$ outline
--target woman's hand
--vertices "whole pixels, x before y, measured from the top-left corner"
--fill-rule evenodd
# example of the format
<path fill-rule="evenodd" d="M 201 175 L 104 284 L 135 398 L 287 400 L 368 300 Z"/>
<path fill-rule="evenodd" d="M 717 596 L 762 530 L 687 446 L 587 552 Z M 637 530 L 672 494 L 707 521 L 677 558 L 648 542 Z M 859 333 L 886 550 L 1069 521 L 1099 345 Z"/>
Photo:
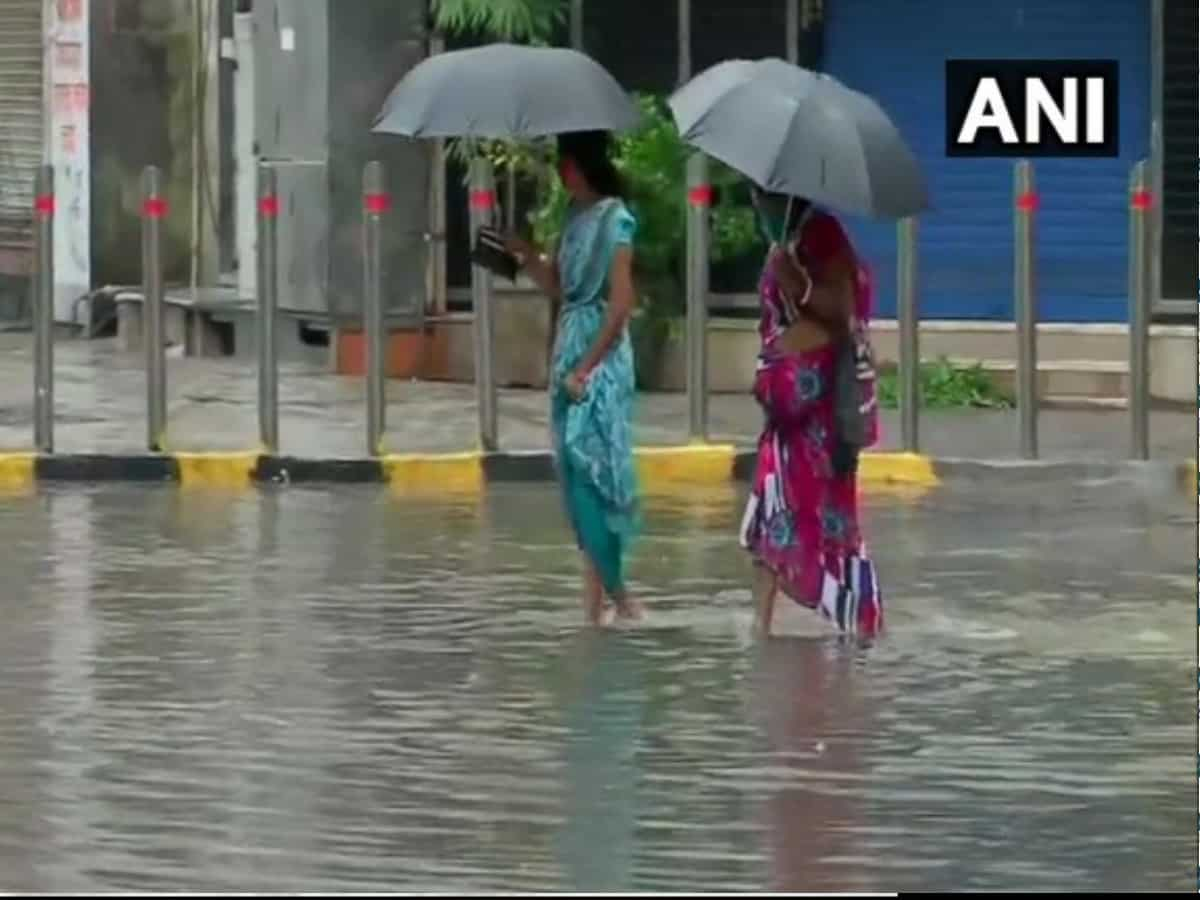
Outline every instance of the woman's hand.
<path fill-rule="evenodd" d="M 769 262 L 780 288 L 788 295 L 797 306 L 805 305 L 810 297 L 813 284 L 809 274 L 784 248 L 776 247 L 771 254 Z"/>
<path fill-rule="evenodd" d="M 508 234 L 503 237 L 505 249 L 511 254 L 517 257 L 523 266 L 532 260 L 536 258 L 538 251 L 535 245 L 529 241 L 514 234 Z"/>
<path fill-rule="evenodd" d="M 563 387 L 572 401 L 577 402 L 583 399 L 586 392 L 587 378 L 587 373 L 580 369 L 576 369 L 567 375 L 563 382 Z"/>

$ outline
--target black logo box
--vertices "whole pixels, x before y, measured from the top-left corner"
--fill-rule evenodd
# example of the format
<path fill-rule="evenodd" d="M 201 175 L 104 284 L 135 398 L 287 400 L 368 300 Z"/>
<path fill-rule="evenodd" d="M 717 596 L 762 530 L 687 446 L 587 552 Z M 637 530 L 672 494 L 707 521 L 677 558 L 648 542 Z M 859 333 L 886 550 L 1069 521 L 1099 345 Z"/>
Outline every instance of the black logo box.
<path fill-rule="evenodd" d="M 947 156 L 979 158 L 1054 157 L 1109 158 L 1120 156 L 1119 63 L 1115 60 L 1048 60 L 952 59 L 945 62 L 945 151 Z M 1067 77 L 1079 79 L 1078 108 L 1080 136 L 1088 113 L 1083 88 L 1084 79 L 1098 77 L 1104 79 L 1104 143 L 1064 143 L 1054 128 L 1043 119 L 1039 142 L 1027 142 L 1024 135 L 1026 82 L 1039 78 L 1055 99 L 1061 102 Z M 1021 140 L 1014 144 L 1004 144 L 996 128 L 981 129 L 971 144 L 959 144 L 957 140 L 978 85 L 985 78 L 994 78 L 998 82 L 1008 113 Z"/>

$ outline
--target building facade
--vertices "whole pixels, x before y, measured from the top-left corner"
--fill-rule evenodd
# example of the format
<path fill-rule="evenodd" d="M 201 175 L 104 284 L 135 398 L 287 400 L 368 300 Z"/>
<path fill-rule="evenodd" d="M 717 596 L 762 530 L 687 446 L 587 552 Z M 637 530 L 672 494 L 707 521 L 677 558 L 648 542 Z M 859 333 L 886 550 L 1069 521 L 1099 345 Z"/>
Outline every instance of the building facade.
<path fill-rule="evenodd" d="M 1198 216 L 1190 166 L 1197 152 L 1197 7 L 1189 0 L 822 0 L 574 0 L 559 42 L 580 44 L 630 89 L 667 94 L 689 75 L 723 59 L 780 56 L 826 71 L 881 100 L 915 149 L 929 177 L 934 205 L 919 228 L 922 314 L 926 318 L 1012 320 L 1012 161 L 947 159 L 944 154 L 943 64 L 948 57 L 1111 58 L 1120 62 L 1121 146 L 1117 160 L 1039 160 L 1034 171 L 1042 201 L 1038 222 L 1038 270 L 1043 319 L 1068 322 L 1123 322 L 1127 315 L 1128 177 L 1136 160 L 1150 159 L 1155 181 L 1154 229 L 1156 308 L 1160 316 L 1195 316 L 1196 263 L 1190 253 Z M 176 0 L 0 0 L 0 319 L 12 318 L 25 296 L 32 251 L 32 181 L 39 162 L 56 163 L 59 212 L 56 236 L 62 318 L 76 295 L 106 280 L 129 281 L 137 242 L 137 174 L 147 162 L 162 165 L 173 185 L 173 265 L 186 268 L 195 166 L 191 131 L 202 127 L 203 217 L 207 223 L 205 279 L 233 276 L 232 269 L 252 264 L 234 233 L 253 228 L 246 216 L 251 160 L 238 150 L 236 119 L 237 52 L 226 54 L 239 13 L 249 17 L 255 6 L 288 6 L 306 0 L 209 0 L 211 36 L 204 54 L 209 75 L 202 123 L 190 108 L 191 4 Z M 891 225 L 853 221 L 849 225 L 877 271 L 882 316 L 894 313 L 895 235 Z M 467 279 L 465 199 L 459 171 L 444 179 L 449 284 Z M 403 201 L 425 216 L 428 199 L 415 195 Z M 331 37 L 330 66 L 345 56 Z M 411 19 L 415 1 L 395 6 Z"/>

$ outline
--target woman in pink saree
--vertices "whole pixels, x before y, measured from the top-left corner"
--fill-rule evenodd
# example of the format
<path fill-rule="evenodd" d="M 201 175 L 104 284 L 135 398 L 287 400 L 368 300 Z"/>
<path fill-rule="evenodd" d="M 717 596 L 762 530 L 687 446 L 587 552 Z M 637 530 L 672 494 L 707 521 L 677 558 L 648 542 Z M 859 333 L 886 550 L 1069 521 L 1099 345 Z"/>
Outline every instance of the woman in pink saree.
<path fill-rule="evenodd" d="M 847 444 L 841 433 L 834 389 L 850 349 L 859 408 L 867 424 L 865 446 L 873 443 L 878 433 L 874 373 L 868 333 L 872 289 L 869 275 L 836 218 L 801 199 L 755 192 L 755 203 L 763 228 L 774 240 L 760 282 L 760 350 L 753 392 L 767 419 L 758 443 L 757 466 L 739 537 L 755 561 L 756 631 L 769 637 L 779 591 L 829 619 L 841 632 L 873 637 L 883 623 L 882 599 L 873 563 L 868 558 L 859 523 L 857 496 L 857 447 Z"/>

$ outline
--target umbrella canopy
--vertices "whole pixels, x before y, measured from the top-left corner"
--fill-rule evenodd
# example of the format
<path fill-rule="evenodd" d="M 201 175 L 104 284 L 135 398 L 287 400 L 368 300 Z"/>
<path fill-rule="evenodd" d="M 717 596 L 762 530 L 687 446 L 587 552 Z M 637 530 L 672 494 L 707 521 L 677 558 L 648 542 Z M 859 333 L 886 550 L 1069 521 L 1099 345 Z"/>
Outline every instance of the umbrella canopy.
<path fill-rule="evenodd" d="M 495 44 L 439 54 L 420 62 L 392 90 L 374 124 L 373 131 L 419 138 L 528 138 L 568 132 L 594 130 L 617 131 L 632 128 L 640 118 L 631 98 L 605 69 L 589 57 L 572 49 Z"/>
<path fill-rule="evenodd" d="M 766 190 L 798 196 L 851 213 L 881 218 L 899 218 L 915 214 L 928 207 L 928 196 L 918 164 L 893 123 L 874 100 L 827 75 L 811 72 L 778 59 L 726 61 L 702 72 L 676 92 L 668 102 L 684 140 L 743 173 Z"/>

